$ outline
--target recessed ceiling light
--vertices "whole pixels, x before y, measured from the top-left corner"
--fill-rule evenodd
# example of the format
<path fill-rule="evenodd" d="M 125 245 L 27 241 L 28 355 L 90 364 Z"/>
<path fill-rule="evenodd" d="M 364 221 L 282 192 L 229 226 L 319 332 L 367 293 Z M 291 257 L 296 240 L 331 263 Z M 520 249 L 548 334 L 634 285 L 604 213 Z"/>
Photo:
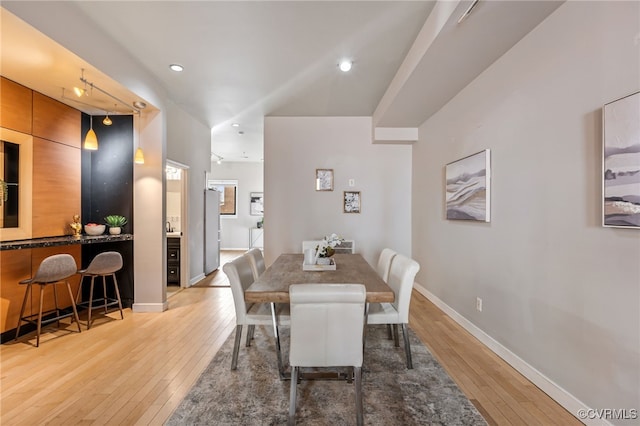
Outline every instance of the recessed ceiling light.
<path fill-rule="evenodd" d="M 173 71 L 178 72 L 180 72 L 184 70 L 184 68 L 182 65 L 178 64 L 172 64 L 168 67 Z"/>
<path fill-rule="evenodd" d="M 232 127 L 236 127 L 236 128 L 240 126 L 240 124 L 238 123 L 232 123 L 231 125 Z"/>
<path fill-rule="evenodd" d="M 338 65 L 341 71 L 346 72 L 350 71 L 352 67 L 353 62 L 350 60 L 345 60 L 347 59 L 340 61 L 339 65 Z"/>
<path fill-rule="evenodd" d="M 244 135 L 244 131 L 238 131 L 239 136 L 240 135 Z"/>

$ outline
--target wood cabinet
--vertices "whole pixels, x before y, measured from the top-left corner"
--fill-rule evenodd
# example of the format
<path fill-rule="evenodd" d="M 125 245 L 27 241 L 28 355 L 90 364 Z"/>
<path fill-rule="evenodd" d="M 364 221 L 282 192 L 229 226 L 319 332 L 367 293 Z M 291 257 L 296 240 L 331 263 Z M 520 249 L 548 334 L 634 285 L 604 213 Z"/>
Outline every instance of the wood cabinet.
<path fill-rule="evenodd" d="M 180 245 L 181 241 L 180 237 L 167 237 L 167 285 L 180 285 Z"/>

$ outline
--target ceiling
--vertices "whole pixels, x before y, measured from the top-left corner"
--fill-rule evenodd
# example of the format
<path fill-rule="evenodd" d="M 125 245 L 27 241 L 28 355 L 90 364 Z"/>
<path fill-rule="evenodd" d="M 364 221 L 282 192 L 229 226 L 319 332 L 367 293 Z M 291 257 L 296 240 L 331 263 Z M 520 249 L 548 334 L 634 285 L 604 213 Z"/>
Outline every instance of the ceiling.
<path fill-rule="evenodd" d="M 263 153 L 263 116 L 373 116 L 376 125 L 382 127 L 417 127 L 559 6 L 563 2 L 541 1 L 480 1 L 462 24 L 457 22 L 472 1 L 424 1 L 80 1 L 71 3 L 98 29 L 114 40 L 154 76 L 173 102 L 212 130 L 212 151 L 230 161 L 261 161 Z M 95 90 L 86 102 L 105 109 L 101 111 L 79 103 L 70 92 L 74 86 L 83 87 L 79 79 L 83 68 L 87 80 L 130 104 L 139 97 L 27 24 L 40 3 L 2 1 L 0 56 L 2 75 L 90 114 L 104 115 L 106 111 L 131 112 L 117 102 Z M 353 61 L 352 72 L 342 73 L 336 65 L 342 57 Z M 168 68 L 173 63 L 184 65 L 184 71 L 178 74 Z"/>

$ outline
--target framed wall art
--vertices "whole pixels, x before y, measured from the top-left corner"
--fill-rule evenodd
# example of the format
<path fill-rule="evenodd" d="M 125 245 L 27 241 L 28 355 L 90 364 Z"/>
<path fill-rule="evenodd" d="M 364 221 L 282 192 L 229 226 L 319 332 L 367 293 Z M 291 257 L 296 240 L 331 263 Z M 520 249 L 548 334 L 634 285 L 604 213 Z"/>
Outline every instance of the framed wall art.
<path fill-rule="evenodd" d="M 258 216 L 262 216 L 264 214 L 264 210 L 263 193 L 261 192 L 250 192 L 250 215 Z"/>
<path fill-rule="evenodd" d="M 334 183 L 333 169 L 316 169 L 316 191 L 333 191 Z"/>
<path fill-rule="evenodd" d="M 446 218 L 452 220 L 465 220 L 490 222 L 490 149 L 484 150 L 448 164 L 445 166 L 446 186 L 445 190 L 446 196 Z"/>
<path fill-rule="evenodd" d="M 604 105 L 603 110 L 603 202 L 602 207 L 603 227 L 640 228 L 640 91 Z"/>
<path fill-rule="evenodd" d="M 343 209 L 344 213 L 361 213 L 361 196 L 359 191 L 344 191 L 344 196 Z"/>

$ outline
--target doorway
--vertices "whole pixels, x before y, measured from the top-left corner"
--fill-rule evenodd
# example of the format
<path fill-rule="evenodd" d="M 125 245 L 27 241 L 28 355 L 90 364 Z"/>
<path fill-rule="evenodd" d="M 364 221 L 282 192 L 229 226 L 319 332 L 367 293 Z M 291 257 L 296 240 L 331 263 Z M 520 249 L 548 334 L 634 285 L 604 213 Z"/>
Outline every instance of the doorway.
<path fill-rule="evenodd" d="M 167 298 L 181 289 L 189 286 L 189 254 L 188 249 L 189 245 L 188 218 L 188 175 L 189 167 L 178 162 L 167 160 L 165 171 L 166 183 L 166 195 L 165 208 L 166 212 L 165 225 L 165 230 L 167 238 Z"/>

